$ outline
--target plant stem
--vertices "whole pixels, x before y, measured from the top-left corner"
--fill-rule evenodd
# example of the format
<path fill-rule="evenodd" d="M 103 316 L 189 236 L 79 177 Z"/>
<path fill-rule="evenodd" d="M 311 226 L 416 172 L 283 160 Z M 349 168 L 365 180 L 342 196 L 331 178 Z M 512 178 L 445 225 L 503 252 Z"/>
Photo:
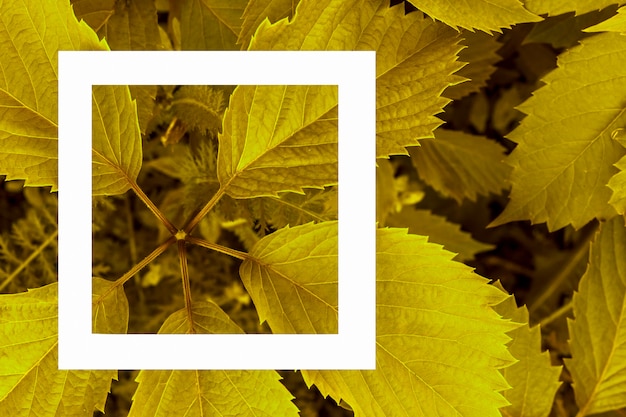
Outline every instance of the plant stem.
<path fill-rule="evenodd" d="M 562 306 L 557 310 L 545 318 L 540 321 L 539 324 L 542 327 L 544 327 L 551 323 L 555 321 L 563 315 L 570 311 L 573 307 L 573 299 L 567 303 Z"/>
<path fill-rule="evenodd" d="M 251 258 L 247 253 L 233 249 L 214 243 L 209 242 L 203 239 L 198 238 L 190 236 L 188 236 L 185 238 L 187 242 L 210 249 L 214 250 L 218 252 L 226 254 L 241 260 L 245 260 Z"/>
<path fill-rule="evenodd" d="M 49 245 L 57 238 L 58 234 L 58 229 L 56 229 L 40 246 L 29 255 L 29 257 L 20 264 L 0 285 L 0 291 L 2 291 L 19 273 L 23 270 Z"/>
<path fill-rule="evenodd" d="M 171 236 L 148 255 L 117 280 L 115 281 L 113 285 L 96 300 L 95 300 L 93 304 L 98 304 L 109 294 L 117 288 L 123 285 L 131 278 L 151 262 L 159 256 L 170 246 L 177 240 L 175 236 Z"/>
<path fill-rule="evenodd" d="M 189 278 L 187 258 L 186 251 L 186 244 L 185 240 L 178 240 L 178 249 L 180 264 L 183 287 L 185 304 L 186 309 L 189 322 L 189 333 L 195 333 L 193 322 L 192 301 L 190 283 Z"/>
<path fill-rule="evenodd" d="M 220 199 L 224 195 L 226 187 L 220 187 L 207 204 L 182 228 L 186 234 L 190 234 L 200 221 L 204 218 Z"/>
<path fill-rule="evenodd" d="M 132 211 L 130 195 L 125 193 L 124 203 L 125 202 L 126 219 L 128 227 L 128 235 L 130 258 L 131 264 L 133 265 L 137 264 L 138 260 L 137 248 L 136 239 L 134 228 Z M 146 314 L 145 305 L 145 298 L 143 288 L 138 280 L 134 280 L 139 300 L 139 305 L 142 313 Z"/>
<path fill-rule="evenodd" d="M 131 187 L 135 193 L 168 230 L 172 235 L 176 234 L 178 230 L 164 215 L 149 198 L 137 184 L 133 181 L 128 181 Z"/>

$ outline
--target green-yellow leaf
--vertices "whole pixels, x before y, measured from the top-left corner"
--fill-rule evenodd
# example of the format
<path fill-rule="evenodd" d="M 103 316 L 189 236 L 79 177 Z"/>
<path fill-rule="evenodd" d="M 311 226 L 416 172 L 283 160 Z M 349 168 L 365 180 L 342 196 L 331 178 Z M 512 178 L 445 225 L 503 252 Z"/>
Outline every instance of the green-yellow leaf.
<path fill-rule="evenodd" d="M 254 302 L 261 321 L 267 321 L 274 333 L 336 333 L 338 328 L 338 285 L 337 277 L 338 253 L 337 222 L 332 221 L 281 229 L 263 238 L 250 251 L 247 258 L 240 267 L 240 274 L 243 282 Z"/>
<path fill-rule="evenodd" d="M 124 193 L 136 179 L 142 165 L 142 144 L 136 112 L 136 104 L 131 98 L 129 90 L 126 86 L 93 86 L 92 115 L 93 122 L 92 129 L 93 156 L 92 191 L 93 195 L 111 195 Z"/>
<path fill-rule="evenodd" d="M 8 295 L 0 295 L 0 415 L 15 417 L 37 416 L 41 417 L 92 416 L 95 409 L 103 410 L 112 379 L 117 377 L 117 371 L 68 371 L 58 370 L 57 346 L 57 284 L 55 283 L 28 292 Z M 123 288 L 112 291 L 95 309 L 94 332 L 126 333 L 128 316 L 128 305 Z M 94 298 L 110 288 L 111 282 L 97 278 L 93 280 Z M 110 314 L 98 314 L 99 310 Z"/>
<path fill-rule="evenodd" d="M 461 230 L 459 225 L 447 221 L 444 217 L 435 215 L 428 210 L 424 210 L 416 209 L 411 206 L 407 206 L 399 213 L 389 216 L 387 223 L 388 226 L 397 228 L 406 227 L 411 234 L 420 235 L 429 237 L 429 241 L 443 245 L 445 249 L 456 254 L 455 259 L 461 262 L 473 259 L 476 253 L 493 249 L 495 246 L 482 243 L 473 239 L 470 234 Z"/>
<path fill-rule="evenodd" d="M 622 69 L 626 62 L 626 37 L 613 33 L 604 33 L 586 39 L 578 46 L 562 54 L 558 61 L 558 68 L 543 78 L 546 85 L 520 106 L 520 110 L 528 115 L 508 137 L 519 144 L 507 160 L 514 168 L 511 176 L 512 190 L 508 207 L 491 225 L 497 225 L 516 220 L 530 220 L 534 223 L 547 222 L 549 230 L 555 230 L 570 224 L 578 229 L 594 218 L 606 218 L 616 215 L 615 209 L 608 203 L 612 192 L 606 185 L 617 170 L 614 165 L 626 152 L 622 146 L 611 138 L 611 133 L 626 124 L 626 80 Z"/>
<path fill-rule="evenodd" d="M 457 131 L 439 129 L 435 131 L 436 140 L 423 140 L 420 147 L 410 148 L 411 159 L 418 172 L 421 179 L 445 196 L 452 197 L 459 203 L 466 198 L 472 201 L 476 201 L 478 195 L 499 194 L 507 187 L 506 181 L 511 171 L 510 167 L 504 163 L 505 156 L 503 147 L 494 141 L 482 136 L 472 135 Z"/>
<path fill-rule="evenodd" d="M 378 229 L 377 278 L 377 367 L 375 371 L 302 371 L 307 383 L 316 385 L 324 395 L 330 395 L 338 401 L 342 399 L 355 411 L 355 417 L 427 417 L 436 416 L 493 417 L 500 416 L 498 408 L 508 404 L 499 392 L 509 387 L 498 369 L 511 364 L 513 360 L 504 345 L 510 340 L 504 333 L 517 326 L 497 316 L 490 306 L 500 302 L 506 297 L 501 291 L 487 284 L 486 280 L 472 273 L 469 267 L 451 260 L 454 255 L 429 242 L 424 237 L 406 234 L 404 229 Z"/>
<path fill-rule="evenodd" d="M 134 0 L 130 2 L 123 1 L 109 2 L 97 0 L 79 0 L 73 3 L 76 15 L 79 19 L 84 18 L 98 34 L 100 38 L 105 38 L 108 44 L 112 50 L 160 50 L 161 40 L 157 18 L 157 12 L 153 0 Z M 135 85 L 129 87 L 133 98 L 137 99 L 138 115 L 142 133 L 151 118 L 156 94 L 156 86 L 141 86 Z M 102 6 L 108 6 L 109 10 L 102 10 Z M 105 20 L 100 21 L 104 16 Z"/>
<path fill-rule="evenodd" d="M 331 0 L 317 1 L 307 0 L 301 2 L 292 21 L 282 20 L 273 25 L 263 22 L 252 41 L 250 50 L 376 50 L 377 56 L 377 155 L 385 158 L 392 154 L 407 154 L 405 146 L 418 145 L 417 139 L 433 136 L 432 131 L 442 123 L 435 115 L 450 101 L 440 95 L 447 86 L 461 82 L 462 78 L 452 74 L 463 66 L 455 60 L 460 49 L 458 33 L 445 26 L 437 23 L 417 12 L 405 15 L 403 4 L 388 8 L 388 2 L 381 0 Z"/>
<path fill-rule="evenodd" d="M 232 197 L 241 198 L 276 195 L 281 191 L 302 192 L 302 187 L 320 187 L 337 184 L 337 117 L 336 112 L 337 86 L 239 86 L 231 97 L 230 105 L 224 117 L 218 157 L 218 178 L 222 187 Z"/>
<path fill-rule="evenodd" d="M 141 371 L 137 378 L 139 386 L 134 396 L 129 417 L 205 417 L 209 416 L 222 417 L 294 417 L 299 415 L 297 408 L 291 401 L 293 397 L 279 381 L 281 377 L 274 371 L 190 371 L 161 370 L 157 371 Z M 213 334 L 244 333 L 216 304 L 207 302 L 192 304 L 192 314 L 196 333 Z M 187 311 L 183 309 L 176 312 L 167 319 L 158 333 L 185 333 L 189 330 Z M 184 354 L 184 346 L 181 346 L 181 354 Z M 253 348 L 250 354 L 255 354 Z"/>
<path fill-rule="evenodd" d="M 408 0 L 420 10 L 436 19 L 441 21 L 456 29 L 460 27 L 471 30 L 478 29 L 488 33 L 495 31 L 500 32 L 502 28 L 508 28 L 519 23 L 541 21 L 540 17 L 530 12 L 517 0 L 468 0 L 460 2 L 429 0 Z"/>
<path fill-rule="evenodd" d="M 242 17 L 243 21 L 241 29 L 237 43 L 241 45 L 243 49 L 247 49 L 250 41 L 260 23 L 267 18 L 272 23 L 285 18 L 292 18 L 295 12 L 299 0 L 250 0 L 246 8 Z"/>
<path fill-rule="evenodd" d="M 85 22 L 78 22 L 71 9 L 69 3 L 28 0 L 0 2 L 0 43 L 4 55 L 0 63 L 0 169 L 0 173 L 10 179 L 24 179 L 27 186 L 51 186 L 54 192 L 57 188 L 57 115 L 58 111 L 57 62 L 57 50 L 108 50 L 106 42 L 99 42 L 97 36 Z M 126 87 L 107 87 L 97 91 L 94 100 L 107 109 L 102 116 L 94 115 L 94 127 L 93 148 L 95 153 L 105 154 L 113 147 L 112 161 L 123 158 L 131 158 L 138 167 L 141 163 L 141 143 L 137 123 L 137 118 Z M 122 184 L 127 177 L 132 179 L 138 169 L 126 172 L 123 166 L 113 168 L 121 173 L 114 179 L 109 171 L 107 180 L 100 176 L 98 161 L 94 161 L 94 193 L 107 194 L 123 192 L 129 187 Z M 124 142 L 123 151 L 133 151 L 132 155 L 120 155 L 115 152 L 123 150 L 115 143 Z M 103 136 L 106 130 L 98 129 L 98 125 L 107 126 L 109 137 Z M 129 109 L 121 116 L 113 114 L 120 109 Z"/>
<path fill-rule="evenodd" d="M 248 0 L 181 0 L 180 6 L 181 49 L 186 50 L 236 50 L 238 37 L 241 29 L 241 18 Z"/>
<path fill-rule="evenodd" d="M 576 402 L 580 410 L 577 416 L 585 416 L 626 407 L 626 256 L 626 230 L 623 217 L 617 217 L 603 224 L 592 243 L 587 270 L 581 279 L 578 290 L 574 295 L 573 304 L 574 320 L 568 320 L 570 340 L 571 359 L 565 359 L 566 365 L 572 376 Z"/>
<path fill-rule="evenodd" d="M 193 85 L 189 86 L 183 86 L 175 92 L 171 104 L 171 109 L 176 116 L 191 128 L 196 129 L 203 134 L 217 135 L 222 126 L 222 119 L 225 106 L 224 96 L 222 91 L 205 85 Z"/>
<path fill-rule="evenodd" d="M 591 26 L 602 22 L 615 14 L 616 7 L 608 7 L 602 10 L 586 13 L 582 15 L 575 15 L 573 12 L 548 18 L 541 22 L 533 26 L 531 30 L 525 38 L 524 43 L 538 42 L 539 43 L 548 43 L 555 49 L 569 48 L 577 44 L 580 39 L 592 35 L 584 32 L 591 31 Z"/>
<path fill-rule="evenodd" d="M 585 29 L 586 32 L 605 32 L 605 31 L 622 33 L 622 34 L 626 33 L 626 7 L 622 7 L 617 10 L 617 15 L 614 16 L 605 21 L 598 24 Z"/>
<path fill-rule="evenodd" d="M 542 352 L 541 348 L 542 338 L 539 326 L 532 327 L 528 326 L 529 314 L 525 306 L 518 308 L 514 296 L 511 295 L 493 308 L 504 317 L 525 325 L 507 333 L 513 339 L 509 344 L 509 351 L 519 361 L 501 371 L 513 389 L 504 391 L 504 396 L 512 404 L 501 410 L 504 417 L 547 417 L 552 409 L 554 397 L 560 385 L 559 378 L 561 367 L 552 367 L 549 352 Z M 501 285 L 498 281 L 495 285 L 504 291 Z"/>
<path fill-rule="evenodd" d="M 566 1 L 560 0 L 524 0 L 524 5 L 527 9 L 536 14 L 546 14 L 550 16 L 558 15 L 569 12 L 574 12 L 578 15 L 593 11 L 599 10 L 617 3 L 625 4 L 623 1 L 609 0 L 570 0 Z"/>
<path fill-rule="evenodd" d="M 496 36 L 491 36 L 481 32 L 473 32 L 465 31 L 462 33 L 463 39 L 460 43 L 467 47 L 459 52 L 459 61 L 468 63 L 455 74 L 463 77 L 467 80 L 459 84 L 448 87 L 444 92 L 444 96 L 453 99 L 459 99 L 474 92 L 476 92 L 486 85 L 487 81 L 496 68 L 494 64 L 502 59 L 496 52 L 502 45 L 498 40 Z"/>
<path fill-rule="evenodd" d="M 621 215 L 622 214 L 626 213 L 626 156 L 623 156 L 615 165 L 620 171 L 611 178 L 608 184 L 613 193 L 609 201 Z M 611 133 L 611 137 L 617 141 L 626 148 L 626 136 L 623 128 L 620 128 Z"/>

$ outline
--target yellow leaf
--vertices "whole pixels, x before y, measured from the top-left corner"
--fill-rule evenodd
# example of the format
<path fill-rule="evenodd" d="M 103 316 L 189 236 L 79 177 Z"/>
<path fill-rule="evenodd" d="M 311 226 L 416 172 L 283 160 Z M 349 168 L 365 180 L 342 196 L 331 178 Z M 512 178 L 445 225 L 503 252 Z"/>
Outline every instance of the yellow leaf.
<path fill-rule="evenodd" d="M 337 222 L 331 221 L 317 224 L 309 224 L 292 228 L 283 228 L 260 240 L 250 251 L 247 258 L 240 267 L 240 274 L 245 287 L 254 301 L 261 321 L 267 321 L 274 333 L 337 333 L 338 325 L 337 271 L 338 253 Z"/>
<path fill-rule="evenodd" d="M 241 28 L 241 18 L 248 0 L 183 0 L 176 7 L 180 7 L 181 49 L 186 50 L 233 50 L 238 49 L 236 44 Z"/>
<path fill-rule="evenodd" d="M 299 0 L 250 0 L 246 8 L 242 17 L 243 21 L 241 29 L 237 43 L 241 45 L 243 49 L 247 49 L 250 41 L 256 30 L 263 20 L 268 19 L 272 23 L 285 18 L 292 18 L 295 12 Z"/>
<path fill-rule="evenodd" d="M 92 416 L 94 409 L 103 410 L 112 379 L 117 377 L 117 371 L 66 371 L 58 369 L 57 344 L 57 283 L 25 292 L 0 296 L 0 415 L 13 417 L 30 416 L 47 417 Z M 126 333 L 128 320 L 128 302 L 121 287 L 111 293 L 95 307 L 93 324 L 95 333 Z M 93 282 L 94 299 L 111 287 L 111 282 L 96 277 Z"/>
<path fill-rule="evenodd" d="M 44 2 L 32 0 L 21 0 L 0 3 L 0 42 L 3 52 L 0 68 L 3 75 L 0 79 L 0 174 L 7 175 L 7 179 L 24 179 L 27 186 L 51 186 L 53 191 L 57 191 L 57 115 L 58 111 L 57 54 L 58 50 L 108 50 L 107 44 L 99 41 L 96 35 L 84 21 L 78 22 L 67 2 Z M 104 155 L 112 147 L 115 158 L 133 159 L 133 165 L 141 167 L 141 142 L 138 130 L 136 112 L 132 106 L 127 87 L 107 87 L 96 91 L 95 101 L 108 110 L 102 117 L 94 115 L 93 152 Z M 139 169 L 127 172 L 123 166 L 114 167 L 117 172 L 116 177 L 108 169 L 106 181 L 100 176 L 98 164 L 104 161 L 94 161 L 94 194 L 109 194 L 122 192 L 128 189 L 127 178 L 134 180 Z M 116 150 L 133 151 L 132 156 L 115 154 Z M 111 113 L 115 109 L 127 110 L 123 115 Z M 119 142 L 124 142 L 124 149 L 120 148 Z M 98 129 L 99 124 L 108 129 Z M 119 122 L 119 126 L 112 125 Z"/>
<path fill-rule="evenodd" d="M 524 4 L 527 9 L 536 14 L 546 14 L 550 16 L 558 15 L 569 12 L 574 12 L 578 15 L 593 11 L 599 10 L 617 3 L 615 0 L 570 0 L 566 1 L 560 0 L 524 0 Z"/>
<path fill-rule="evenodd" d="M 514 167 L 511 177 L 512 188 L 510 201 L 505 210 L 491 225 L 499 225 L 510 221 L 530 219 L 532 223 L 547 222 L 549 230 L 556 230 L 570 224 L 579 229 L 594 218 L 609 218 L 617 213 L 608 203 L 612 192 L 606 185 L 617 170 L 614 165 L 626 152 L 624 148 L 610 136 L 614 130 L 626 125 L 626 79 L 623 75 L 623 67 L 626 63 L 626 37 L 613 33 L 605 33 L 583 40 L 581 45 L 559 55 L 558 68 L 541 80 L 546 84 L 518 108 L 528 115 L 508 137 L 519 144 L 506 161 Z"/>
<path fill-rule="evenodd" d="M 552 366 L 549 351 L 542 352 L 541 347 L 542 339 L 539 325 L 531 328 L 529 324 L 529 313 L 525 306 L 518 308 L 513 294 L 493 308 L 504 317 L 524 325 L 507 333 L 513 339 L 509 344 L 509 351 L 519 361 L 501 371 L 513 389 L 504 391 L 504 396 L 511 404 L 501 410 L 504 417 L 547 417 L 552 409 L 554 397 L 560 385 L 559 378 L 561 371 L 561 366 Z M 505 292 L 499 281 L 494 285 Z"/>
<path fill-rule="evenodd" d="M 297 408 L 291 401 L 293 397 L 279 381 L 281 377 L 274 371 L 188 371 L 161 370 L 157 371 L 141 371 L 137 378 L 139 386 L 134 396 L 129 417 L 194 417 L 199 416 L 242 417 L 294 417 L 299 415 Z M 192 314 L 196 333 L 227 334 L 244 333 L 215 303 L 204 302 L 192 304 Z M 187 311 L 183 309 L 176 312 L 167 319 L 158 333 L 184 333 L 189 329 Z M 250 355 L 259 354 L 251 347 Z M 180 354 L 184 354 L 183 346 Z"/>
<path fill-rule="evenodd" d="M 420 10 L 436 19 L 441 21 L 456 29 L 459 26 L 466 29 L 478 29 L 488 33 L 492 31 L 500 32 L 502 28 L 508 28 L 519 23 L 541 21 L 540 17 L 530 12 L 517 0 L 468 0 L 457 2 L 430 0 L 408 0 Z"/>
<path fill-rule="evenodd" d="M 469 267 L 451 260 L 454 255 L 427 241 L 425 237 L 410 235 L 399 229 L 379 229 L 378 233 L 377 276 L 377 369 L 373 371 L 303 371 L 307 384 L 316 384 L 322 393 L 347 402 L 358 417 L 430 417 L 438 415 L 455 415 L 483 417 L 500 416 L 498 408 L 507 404 L 499 392 L 508 387 L 498 369 L 511 364 L 513 360 L 504 345 L 510 340 L 504 333 L 518 326 L 502 319 L 489 307 L 503 300 L 506 294 L 487 284 L 486 280 L 472 273 Z M 281 230 L 260 240 L 250 252 L 251 259 L 245 260 L 239 273 L 262 318 L 266 319 L 274 332 L 297 333 L 326 333 L 336 331 L 337 281 L 337 222 L 326 222 Z"/>
<path fill-rule="evenodd" d="M 568 324 L 570 339 L 571 359 L 565 359 L 565 363 L 572 376 L 576 401 L 581 411 L 576 415 L 580 417 L 626 407 L 626 328 L 626 241 L 626 230 L 623 217 L 617 217 L 612 220 L 602 224 L 592 244 L 587 270 L 581 279 L 573 300 L 574 321 L 568 319 Z"/>
<path fill-rule="evenodd" d="M 483 136 L 472 135 L 457 131 L 439 129 L 435 131 L 436 140 L 423 140 L 420 147 L 410 148 L 411 159 L 420 176 L 425 182 L 444 195 L 454 198 L 459 203 L 466 198 L 472 201 L 476 201 L 478 195 L 498 194 L 507 187 L 506 181 L 511 171 L 510 167 L 504 163 L 505 149 L 496 142 Z"/>
<path fill-rule="evenodd" d="M 613 32 L 617 32 L 622 34 L 626 33 L 626 7 L 622 7 L 617 10 L 617 15 L 614 16 L 605 21 L 585 29 L 586 32 L 602 32 L 606 31 Z"/>

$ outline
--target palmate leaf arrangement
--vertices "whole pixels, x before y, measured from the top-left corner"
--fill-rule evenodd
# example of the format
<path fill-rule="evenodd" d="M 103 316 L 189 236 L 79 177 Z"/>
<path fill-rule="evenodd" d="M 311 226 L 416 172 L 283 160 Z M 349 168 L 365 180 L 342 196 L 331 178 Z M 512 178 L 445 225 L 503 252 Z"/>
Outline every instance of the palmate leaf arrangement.
<path fill-rule="evenodd" d="M 491 246 L 474 240 L 458 226 L 426 209 L 413 207 L 421 195 L 410 186 L 419 181 L 458 203 L 501 192 L 510 184 L 510 202 L 490 226 L 521 220 L 547 224 L 548 230 L 592 228 L 576 256 L 589 261 L 572 300 L 551 316 L 568 319 L 569 340 L 563 386 L 573 387 L 578 417 L 597 414 L 618 415 L 626 405 L 626 173 L 626 14 L 616 1 L 496 0 L 413 0 L 401 5 L 382 0 L 184 0 L 177 2 L 142 0 L 1 0 L 0 5 L 0 173 L 7 180 L 23 180 L 26 213 L 1 240 L 0 288 L 6 293 L 0 296 L 0 416 L 85 416 L 104 409 L 115 371 L 61 371 L 57 369 L 56 237 L 57 147 L 57 50 L 241 49 L 246 50 L 375 50 L 377 54 L 377 369 L 373 371 L 300 371 L 304 381 L 358 416 L 542 416 L 567 414 L 555 399 L 563 369 L 552 365 L 549 352 L 542 352 L 540 326 L 530 327 L 527 307 L 519 307 L 498 282 L 492 284 L 463 263 Z M 100 86 L 93 89 L 94 332 L 158 331 L 162 333 L 332 333 L 337 331 L 337 88 L 330 86 L 140 86 Z M 276 371 L 162 371 L 141 371 L 121 389 L 134 390 L 129 416 L 297 416 L 301 412 Z M 502 32 L 522 23 L 532 29 L 526 41 L 551 43 L 559 52 L 556 68 L 543 76 L 519 108 L 526 116 L 506 137 L 517 144 L 509 156 L 496 140 L 444 126 L 437 116 L 450 103 L 480 91 L 494 72 Z M 421 180 L 402 181 L 397 166 L 412 162 Z M 156 288 L 171 297 L 155 308 L 149 301 Z"/>

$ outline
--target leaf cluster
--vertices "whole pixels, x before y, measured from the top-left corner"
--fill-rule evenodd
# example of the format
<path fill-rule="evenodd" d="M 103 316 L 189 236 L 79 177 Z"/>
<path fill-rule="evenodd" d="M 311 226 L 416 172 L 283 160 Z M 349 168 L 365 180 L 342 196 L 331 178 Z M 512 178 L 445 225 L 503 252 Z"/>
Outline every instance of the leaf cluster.
<path fill-rule="evenodd" d="M 56 2 L 0 1 L 0 171 L 0 416 L 87 416 L 104 412 L 118 416 L 464 416 L 559 417 L 596 415 L 619 416 L 626 410 L 626 84 L 626 5 L 613 0 L 469 0 L 457 3 L 441 0 L 178 0 L 63 0 Z M 57 168 L 58 120 L 57 53 L 61 50 L 376 50 L 376 225 L 362 225 L 376 232 L 376 370 L 233 371 L 209 370 L 62 371 L 57 367 Z M 338 288 L 338 87 L 325 85 L 241 85 L 237 86 L 94 86 L 92 93 L 93 275 L 93 332 L 98 333 L 231 333 L 330 334 L 338 332 L 339 301 Z"/>

